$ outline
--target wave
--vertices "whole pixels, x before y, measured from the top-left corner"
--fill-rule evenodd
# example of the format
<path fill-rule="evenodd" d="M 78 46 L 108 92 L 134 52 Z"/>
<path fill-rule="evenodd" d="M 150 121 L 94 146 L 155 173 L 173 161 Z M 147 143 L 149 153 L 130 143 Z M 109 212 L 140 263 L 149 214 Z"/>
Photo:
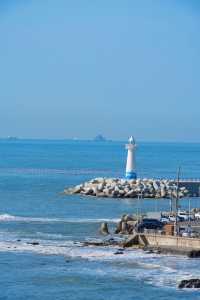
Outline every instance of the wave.
<path fill-rule="evenodd" d="M 25 239 L 18 241 L 0 241 L 0 252 L 34 253 L 40 255 L 57 255 L 65 257 L 68 262 L 76 260 L 87 260 L 91 262 L 106 262 L 106 266 L 101 264 L 101 271 L 103 268 L 102 276 L 109 276 L 129 278 L 134 278 L 147 284 L 168 289 L 169 288 L 176 288 L 179 281 L 187 277 L 198 276 L 200 275 L 200 271 L 197 271 L 196 267 L 191 268 L 190 263 L 186 263 L 187 267 L 186 269 L 181 263 L 183 258 L 176 257 L 167 257 L 160 255 L 152 254 L 148 254 L 139 249 L 131 250 L 124 250 L 124 254 L 120 255 L 115 255 L 117 247 L 96 247 L 94 246 L 86 247 L 81 243 L 77 243 L 71 240 L 69 241 L 51 241 Z M 102 272 L 99 273 L 98 270 L 91 268 L 91 272 L 97 272 L 100 277 Z M 170 265 L 171 266 L 165 267 L 164 265 L 166 258 Z M 80 272 L 85 272 L 85 269 L 80 269 Z M 181 264 L 181 267 L 177 267 L 177 263 Z"/>
<path fill-rule="evenodd" d="M 0 222 L 31 222 L 50 223 L 62 222 L 69 223 L 98 223 L 105 222 L 116 223 L 120 221 L 120 219 L 114 218 L 97 219 L 93 218 L 48 218 L 32 217 L 28 217 L 16 216 L 8 214 L 0 214 Z"/>
<path fill-rule="evenodd" d="M 156 257 L 156 254 L 146 254 L 141 250 L 125 250 L 122 255 L 117 255 L 115 254 L 119 246 L 85 246 L 84 242 L 71 240 L 49 240 L 39 239 L 42 237 L 34 238 L 28 238 L 16 239 L 12 238 L 8 240 L 0 240 L 0 252 L 8 251 L 15 252 L 31 252 L 40 254 L 45 255 L 61 255 L 68 258 L 77 259 L 81 259 L 93 261 L 105 261 L 110 262 L 111 265 L 116 266 L 115 263 L 120 262 L 120 266 L 123 261 L 124 267 L 129 268 L 130 262 L 134 262 L 137 268 L 149 270 L 150 268 L 155 269 L 159 269 L 159 263 L 158 265 L 153 262 L 149 262 L 149 259 Z M 146 263 L 142 259 L 147 259 Z"/>
<path fill-rule="evenodd" d="M 29 252 L 35 252 L 39 254 L 52 255 L 62 255 L 66 257 L 87 259 L 91 260 L 104 259 L 110 260 L 115 259 L 120 259 L 120 257 L 114 254 L 117 248 L 116 246 L 108 247 L 84 246 L 84 244 L 80 242 L 76 242 L 71 240 L 63 241 L 42 240 L 38 239 L 32 239 L 28 238 L 26 239 L 14 240 L 0 241 L 0 251 L 6 251 Z M 136 256 L 126 252 L 126 258 L 134 257 Z"/>

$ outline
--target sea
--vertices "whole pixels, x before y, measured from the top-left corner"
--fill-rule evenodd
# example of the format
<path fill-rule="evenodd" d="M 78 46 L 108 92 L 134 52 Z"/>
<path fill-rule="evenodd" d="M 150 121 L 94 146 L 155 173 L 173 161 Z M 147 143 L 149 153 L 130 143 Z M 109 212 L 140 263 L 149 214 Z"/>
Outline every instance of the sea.
<path fill-rule="evenodd" d="M 124 177 L 126 157 L 125 142 L 108 142 L 55 140 L 5 140 L 1 139 L 0 144 L 0 300 L 23 300 L 27 299 L 48 300 L 91 300 L 172 299 L 200 299 L 200 292 L 193 290 L 187 291 L 178 289 L 178 284 L 182 279 L 195 278 L 200 278 L 200 260 L 181 256 L 147 253 L 141 250 L 125 250 L 124 254 L 116 255 L 116 247 L 106 247 L 84 246 L 85 241 L 98 241 L 104 238 L 99 233 L 100 222 L 107 221 L 112 231 L 117 222 L 124 213 L 135 213 L 140 205 L 142 212 L 168 210 L 170 202 L 166 199 L 155 200 L 151 199 L 143 199 L 140 204 L 134 199 L 114 199 L 98 198 L 75 195 L 63 195 L 63 189 L 97 177 Z M 148 178 L 176 178 L 178 166 L 181 166 L 181 178 L 200 178 L 200 144 L 184 143 L 153 143 L 138 142 L 136 156 L 138 176 Z M 191 207 L 200 207 L 199 198 L 192 198 Z M 182 199 L 180 204 L 183 209 L 188 209 L 188 199 Z"/>

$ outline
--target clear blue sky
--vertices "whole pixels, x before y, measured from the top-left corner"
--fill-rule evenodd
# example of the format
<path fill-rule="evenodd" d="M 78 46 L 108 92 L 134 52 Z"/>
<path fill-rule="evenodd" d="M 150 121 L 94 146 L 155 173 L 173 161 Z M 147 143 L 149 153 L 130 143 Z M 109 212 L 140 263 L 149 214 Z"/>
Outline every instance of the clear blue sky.
<path fill-rule="evenodd" d="M 186 0 L 89 0 L 0 0 L 0 136 L 16 135 L 20 137 L 43 138 L 89 138 L 101 133 L 110 138 L 117 139 L 126 139 L 131 133 L 139 140 L 200 141 L 200 0 Z"/>

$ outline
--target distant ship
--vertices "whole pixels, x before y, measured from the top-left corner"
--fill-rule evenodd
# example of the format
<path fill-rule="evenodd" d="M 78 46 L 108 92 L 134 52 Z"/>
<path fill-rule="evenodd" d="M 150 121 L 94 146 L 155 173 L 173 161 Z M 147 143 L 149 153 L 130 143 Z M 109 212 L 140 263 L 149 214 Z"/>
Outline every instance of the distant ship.
<path fill-rule="evenodd" d="M 97 135 L 94 139 L 94 141 L 97 141 L 101 142 L 106 141 L 106 138 L 102 135 L 101 134 Z"/>
<path fill-rule="evenodd" d="M 15 136 L 9 136 L 8 135 L 7 140 L 15 141 L 13 140 L 18 140 L 19 138 Z"/>

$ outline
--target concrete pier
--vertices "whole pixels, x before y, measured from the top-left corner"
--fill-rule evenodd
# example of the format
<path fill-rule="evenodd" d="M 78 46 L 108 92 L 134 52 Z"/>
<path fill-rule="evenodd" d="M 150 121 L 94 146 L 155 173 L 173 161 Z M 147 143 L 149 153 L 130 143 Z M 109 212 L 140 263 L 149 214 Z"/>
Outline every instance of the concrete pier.
<path fill-rule="evenodd" d="M 163 235 L 156 233 L 152 234 L 142 233 L 136 233 L 131 235 L 124 241 L 122 246 L 125 248 L 130 247 L 137 247 L 135 246 L 141 247 L 145 250 L 150 251 L 152 251 L 156 253 L 171 254 L 175 255 L 179 254 L 182 255 L 186 255 L 191 258 L 193 258 L 200 257 L 200 239 L 198 238 L 193 238 L 167 235 Z"/>
<path fill-rule="evenodd" d="M 150 246 L 158 248 L 159 247 L 165 247 L 177 249 L 182 249 L 189 250 L 193 249 L 196 250 L 200 250 L 200 239 L 198 238 L 191 238 L 175 236 L 152 234 L 139 234 L 139 243 L 143 244 L 145 246 Z"/>

